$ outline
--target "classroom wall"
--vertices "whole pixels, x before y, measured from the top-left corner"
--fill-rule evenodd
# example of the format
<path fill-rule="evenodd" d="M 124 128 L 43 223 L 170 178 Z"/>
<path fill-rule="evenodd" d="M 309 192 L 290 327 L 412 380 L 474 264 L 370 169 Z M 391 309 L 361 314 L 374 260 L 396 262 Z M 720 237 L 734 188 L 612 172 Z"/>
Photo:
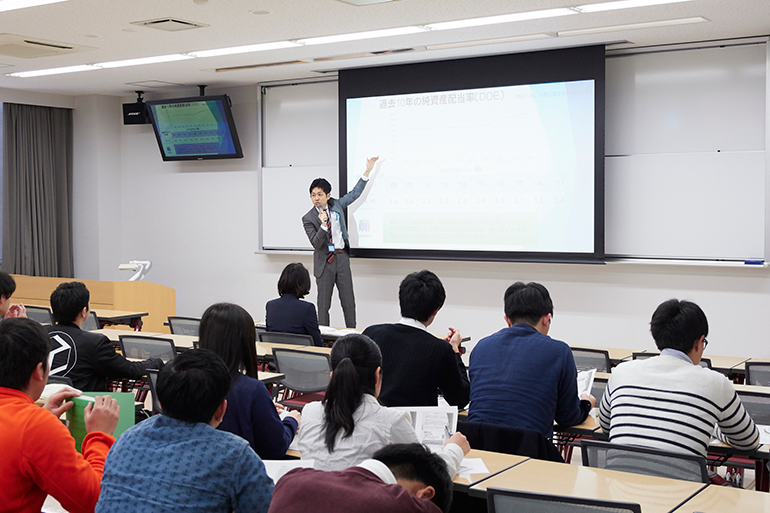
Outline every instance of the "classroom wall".
<path fill-rule="evenodd" d="M 128 279 L 129 273 L 116 270 L 120 263 L 133 259 L 153 261 L 153 267 L 146 279 L 177 289 L 177 314 L 198 316 L 214 301 L 233 301 L 246 307 L 256 319 L 263 319 L 265 302 L 277 295 L 275 287 L 281 269 L 289 262 L 299 261 L 311 268 L 311 254 L 254 254 L 258 247 L 258 141 L 258 88 L 254 86 L 208 92 L 230 94 L 245 156 L 242 160 L 163 163 L 150 126 L 123 126 L 119 104 L 132 98 L 78 98 L 76 109 L 76 134 L 90 127 L 100 134 L 75 137 L 75 183 L 91 185 L 75 187 L 75 205 L 85 204 L 75 219 L 76 249 L 76 273 L 78 277 L 107 280 Z M 659 302 L 672 297 L 689 298 L 702 306 L 710 320 L 709 353 L 770 358 L 766 320 L 770 311 L 770 273 L 767 269 L 634 264 L 580 265 L 354 259 L 352 265 L 357 298 L 359 327 L 398 320 L 397 287 L 404 274 L 427 267 L 440 276 L 447 290 L 447 301 L 431 330 L 439 334 L 449 325 L 476 340 L 503 327 L 502 296 L 505 289 L 514 280 L 538 281 L 549 287 L 556 307 L 551 336 L 586 345 L 653 349 L 648 326 L 650 315 Z M 335 298 L 331 324 L 343 325 L 341 310 Z M 96 224 L 98 236 L 81 239 Z M 315 286 L 309 299 L 315 301 Z M 96 186 L 99 199 L 92 197 Z"/>

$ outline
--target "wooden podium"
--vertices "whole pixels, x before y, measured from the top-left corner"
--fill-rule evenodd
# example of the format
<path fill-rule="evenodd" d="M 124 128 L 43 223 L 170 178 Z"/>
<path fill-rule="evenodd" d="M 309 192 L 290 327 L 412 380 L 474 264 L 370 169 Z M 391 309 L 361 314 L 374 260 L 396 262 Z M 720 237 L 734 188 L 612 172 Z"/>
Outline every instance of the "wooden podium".
<path fill-rule="evenodd" d="M 99 314 L 99 309 L 142 312 L 147 312 L 148 316 L 143 318 L 143 330 L 154 332 L 168 333 L 169 329 L 164 324 L 169 316 L 175 316 L 175 290 L 159 284 L 140 281 L 110 281 L 81 280 L 69 278 L 37 277 L 22 275 L 12 275 L 17 284 L 17 288 L 11 299 L 12 305 L 18 303 L 50 307 L 50 295 L 61 282 L 79 281 L 84 283 L 90 292 L 90 308 Z"/>

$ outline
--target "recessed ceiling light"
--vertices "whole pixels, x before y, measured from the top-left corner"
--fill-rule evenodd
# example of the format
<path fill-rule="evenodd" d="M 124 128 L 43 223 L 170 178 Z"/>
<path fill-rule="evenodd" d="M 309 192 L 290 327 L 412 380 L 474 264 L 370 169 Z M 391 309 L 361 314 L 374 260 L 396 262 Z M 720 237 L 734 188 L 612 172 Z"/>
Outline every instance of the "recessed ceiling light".
<path fill-rule="evenodd" d="M 394 36 L 412 34 L 426 31 L 423 28 L 415 26 L 408 26 L 394 28 L 354 33 L 325 36 L 302 39 L 297 40 L 296 42 L 304 45 L 312 45 L 361 40 L 373 38 Z"/>
<path fill-rule="evenodd" d="M 577 11 L 569 8 L 557 8 L 551 9 L 516 13 L 494 16 L 428 24 L 423 27 L 433 30 L 442 30 L 462 28 L 505 23 L 563 16 L 579 14 Z"/>
<path fill-rule="evenodd" d="M 24 78 L 43 76 L 61 74 L 85 71 L 103 69 L 92 65 L 78 65 L 74 66 L 65 67 L 31 71 L 11 73 L 6 75 L 11 77 Z"/>
<path fill-rule="evenodd" d="M 0 12 L 26 8 L 56 3 L 65 1 L 69 0 L 4 0 L 0 2 Z"/>
<path fill-rule="evenodd" d="M 116 61 L 96 63 L 94 66 L 102 68 L 113 68 L 149 64 L 168 62 L 195 58 L 193 56 L 181 54 L 171 54 L 167 55 L 132 59 Z"/>
<path fill-rule="evenodd" d="M 425 46 L 427 50 L 434 50 L 456 48 L 494 44 L 498 44 L 523 41 L 546 39 L 552 37 L 547 34 L 531 34 L 529 35 L 515 36 L 509 37 L 470 41 L 432 45 Z"/>
<path fill-rule="evenodd" d="M 691 1 L 693 0 L 618 0 L 620 1 L 607 2 L 584 5 L 573 8 L 582 13 L 598 12 L 612 10 L 659 5 Z"/>
<path fill-rule="evenodd" d="M 264 15 L 268 15 L 271 14 L 271 11 L 263 10 L 254 10 L 249 12 L 251 13 L 251 14 L 260 16 Z"/>
<path fill-rule="evenodd" d="M 592 34 L 626 30 L 641 29 L 670 26 L 705 22 L 710 21 L 705 18 L 701 17 L 688 18 L 629 24 L 581 29 L 562 31 L 558 32 L 559 37 L 570 36 Z"/>
<path fill-rule="evenodd" d="M 286 48 L 300 46 L 299 44 L 289 41 L 278 41 L 280 42 L 263 43 L 251 45 L 247 45 L 235 47 L 189 52 L 186 54 L 195 57 L 200 58 L 247 53 Z"/>

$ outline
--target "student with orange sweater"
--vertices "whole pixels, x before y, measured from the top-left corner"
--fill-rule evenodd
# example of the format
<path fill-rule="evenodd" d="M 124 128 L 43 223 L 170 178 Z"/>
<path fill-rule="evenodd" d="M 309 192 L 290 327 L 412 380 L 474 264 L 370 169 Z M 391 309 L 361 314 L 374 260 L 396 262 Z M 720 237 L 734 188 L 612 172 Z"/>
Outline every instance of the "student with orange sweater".
<path fill-rule="evenodd" d="M 41 395 L 48 379 L 49 340 L 45 329 L 34 321 L 24 318 L 12 318 L 0 323 L 0 456 L 0 512 L 39 512 L 48 494 L 57 499 L 66 510 L 72 513 L 93 512 L 100 493 L 100 483 L 106 456 L 114 441 L 112 435 L 117 425 L 120 410 L 115 400 L 109 396 L 97 397 L 95 403 L 85 408 L 86 436 L 82 445 L 82 455 L 76 451 L 74 439 L 58 417 L 73 405 L 64 398 L 80 395 L 80 391 L 65 389 L 52 395 L 42 408 L 33 404 Z"/>

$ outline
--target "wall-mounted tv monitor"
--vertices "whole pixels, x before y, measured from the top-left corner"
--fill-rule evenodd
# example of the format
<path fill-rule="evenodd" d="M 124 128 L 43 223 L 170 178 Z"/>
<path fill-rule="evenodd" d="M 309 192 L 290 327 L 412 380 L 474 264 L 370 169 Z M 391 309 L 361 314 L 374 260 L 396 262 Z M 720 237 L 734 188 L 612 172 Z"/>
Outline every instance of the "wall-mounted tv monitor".
<path fill-rule="evenodd" d="M 147 102 L 147 106 L 163 160 L 168 161 L 215 159 L 242 158 L 243 154 L 231 112 L 229 96 L 219 95 L 151 101 Z"/>
<path fill-rule="evenodd" d="M 362 198 L 348 208 L 351 255 L 367 257 L 599 263 L 604 260 L 604 48 L 600 46 L 346 70 L 339 71 L 340 145 L 340 192 L 353 187 L 365 168 L 366 157 L 381 157 Z"/>

